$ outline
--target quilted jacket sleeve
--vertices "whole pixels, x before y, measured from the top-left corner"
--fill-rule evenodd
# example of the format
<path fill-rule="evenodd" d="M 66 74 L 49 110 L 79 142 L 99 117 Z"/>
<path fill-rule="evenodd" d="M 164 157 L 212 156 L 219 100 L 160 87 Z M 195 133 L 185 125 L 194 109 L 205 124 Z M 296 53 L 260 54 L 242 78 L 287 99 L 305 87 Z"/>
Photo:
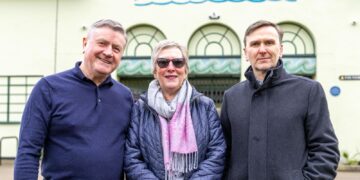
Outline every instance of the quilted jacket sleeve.
<path fill-rule="evenodd" d="M 205 160 L 201 161 L 198 168 L 192 175 L 190 179 L 197 179 L 216 180 L 221 179 L 223 173 L 224 167 L 225 156 L 226 144 L 224 138 L 222 129 L 219 117 L 214 104 L 212 100 L 208 104 L 206 114 L 207 119 L 204 119 L 209 121 L 209 137 L 210 135 L 208 146 L 206 151 Z"/>
<path fill-rule="evenodd" d="M 147 165 L 144 161 L 141 150 L 140 151 L 139 138 L 139 134 L 140 110 L 141 106 L 139 106 L 139 100 L 138 102 L 134 104 L 132 111 L 131 120 L 128 132 L 125 148 L 124 169 L 128 180 L 132 180 L 153 179 L 158 179 L 154 174 L 153 172 L 148 169 Z"/>

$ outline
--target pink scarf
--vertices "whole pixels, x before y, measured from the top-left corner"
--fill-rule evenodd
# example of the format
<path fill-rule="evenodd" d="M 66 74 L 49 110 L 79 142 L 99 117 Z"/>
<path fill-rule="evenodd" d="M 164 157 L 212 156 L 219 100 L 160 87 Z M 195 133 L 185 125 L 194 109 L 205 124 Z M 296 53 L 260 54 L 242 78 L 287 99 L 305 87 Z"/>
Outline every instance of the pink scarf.
<path fill-rule="evenodd" d="M 198 152 L 194 129 L 191 116 L 190 105 L 190 99 L 192 91 L 190 83 L 186 80 L 183 84 L 176 98 L 174 98 L 176 107 L 175 111 L 170 119 L 171 120 L 167 120 L 159 113 L 161 128 L 162 142 L 164 157 L 164 162 L 166 174 L 164 179 L 173 179 L 184 173 L 189 172 L 197 168 L 198 164 Z M 167 108 L 161 108 L 169 105 L 164 101 L 165 104 L 157 102 L 153 104 L 151 97 L 149 100 L 149 105 L 153 107 L 157 112 L 162 111 Z M 148 90 L 148 97 L 152 95 L 149 92 Z M 153 98 L 158 100 L 160 98 Z M 162 104 L 160 106 L 155 104 Z M 149 90 L 151 88 L 149 85 Z"/>

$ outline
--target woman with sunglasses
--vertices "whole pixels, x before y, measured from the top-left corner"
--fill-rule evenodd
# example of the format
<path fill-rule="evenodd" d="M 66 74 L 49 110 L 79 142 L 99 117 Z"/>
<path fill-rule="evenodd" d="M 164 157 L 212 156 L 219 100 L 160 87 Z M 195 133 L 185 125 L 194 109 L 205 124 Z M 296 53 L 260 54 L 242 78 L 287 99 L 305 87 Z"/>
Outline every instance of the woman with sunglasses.
<path fill-rule="evenodd" d="M 125 158 L 125 170 L 128 180 L 153 179 L 174 179 L 178 180 L 197 179 L 221 179 L 224 166 L 225 152 L 226 146 L 219 118 L 213 101 L 209 98 L 196 91 L 191 85 L 187 79 L 189 68 L 189 60 L 186 48 L 173 41 L 163 40 L 156 46 L 152 55 L 153 69 L 154 80 L 149 85 L 147 92 L 140 97 L 133 107 L 132 118 L 126 143 Z"/>

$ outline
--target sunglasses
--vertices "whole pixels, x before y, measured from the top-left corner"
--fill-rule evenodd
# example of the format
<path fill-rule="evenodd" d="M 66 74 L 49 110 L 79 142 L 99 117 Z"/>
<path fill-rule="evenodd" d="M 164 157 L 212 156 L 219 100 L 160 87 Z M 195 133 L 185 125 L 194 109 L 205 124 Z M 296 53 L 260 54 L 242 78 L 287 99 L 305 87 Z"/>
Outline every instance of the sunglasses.
<path fill-rule="evenodd" d="M 163 58 L 158 58 L 156 61 L 157 65 L 161 68 L 165 68 L 169 66 L 169 65 L 171 61 L 173 65 L 177 68 L 182 68 L 185 64 L 185 59 L 183 58 L 175 58 L 171 59 Z"/>

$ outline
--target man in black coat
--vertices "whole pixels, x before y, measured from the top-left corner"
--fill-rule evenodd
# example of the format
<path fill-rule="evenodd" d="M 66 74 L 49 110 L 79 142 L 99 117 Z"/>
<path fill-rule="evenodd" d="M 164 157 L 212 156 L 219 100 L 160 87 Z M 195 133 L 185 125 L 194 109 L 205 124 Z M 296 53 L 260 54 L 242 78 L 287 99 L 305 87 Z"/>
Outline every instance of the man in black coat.
<path fill-rule="evenodd" d="M 314 80 L 289 74 L 284 70 L 281 58 L 283 50 L 281 42 L 283 33 L 276 24 L 266 21 L 258 21 L 248 27 L 244 39 L 245 46 L 244 51 L 246 59 L 251 65 L 245 73 L 247 79 L 235 85 L 225 92 L 221 112 L 221 119 L 226 141 L 228 146 L 227 151 L 225 173 L 224 179 L 259 180 L 272 180 L 335 179 L 339 157 L 338 142 L 331 123 L 325 94 L 320 84 Z"/>

